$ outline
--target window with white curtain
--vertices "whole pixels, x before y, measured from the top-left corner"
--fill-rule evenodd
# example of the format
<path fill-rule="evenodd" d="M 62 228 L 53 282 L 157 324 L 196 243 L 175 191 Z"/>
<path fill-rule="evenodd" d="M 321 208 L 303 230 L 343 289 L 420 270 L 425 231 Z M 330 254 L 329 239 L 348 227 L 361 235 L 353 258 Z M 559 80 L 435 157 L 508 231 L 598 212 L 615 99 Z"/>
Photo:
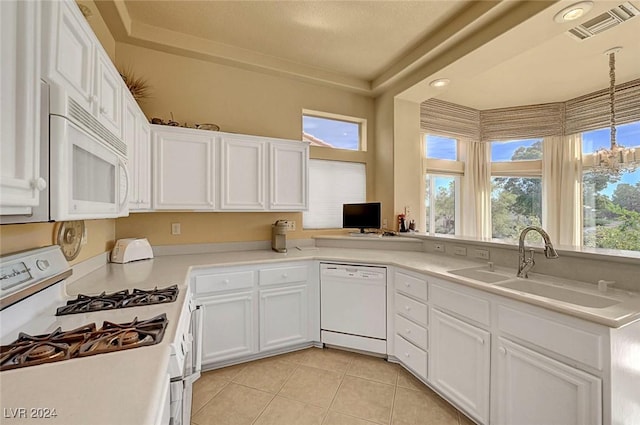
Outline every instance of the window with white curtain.
<path fill-rule="evenodd" d="M 366 166 L 362 163 L 309 159 L 309 209 L 303 213 L 303 229 L 319 229 L 342 228 L 342 206 L 346 203 L 359 203 L 366 202 Z"/>
<path fill-rule="evenodd" d="M 602 147 L 609 148 L 610 142 L 610 128 L 582 132 L 583 174 L 583 225 L 582 234 L 584 246 L 620 250 L 640 251 L 640 169 L 617 176 L 596 174 L 591 171 L 589 160 L 593 153 Z M 640 121 L 617 126 L 617 139 L 622 145 L 627 140 L 634 140 L 640 142 Z M 635 155 L 640 154 L 640 146 L 638 146 Z"/>
<path fill-rule="evenodd" d="M 501 240 L 516 241 L 522 229 L 530 225 L 542 226 L 542 168 L 543 140 L 538 138 L 491 142 L 491 212 L 492 238 Z"/>
<path fill-rule="evenodd" d="M 459 160 L 459 142 L 456 138 L 431 134 L 423 134 L 424 154 L 423 163 L 424 209 L 421 213 L 422 220 L 418 222 L 418 229 L 424 228 L 426 233 L 433 234 L 458 234 L 460 229 L 460 177 L 464 170 L 464 163 Z"/>

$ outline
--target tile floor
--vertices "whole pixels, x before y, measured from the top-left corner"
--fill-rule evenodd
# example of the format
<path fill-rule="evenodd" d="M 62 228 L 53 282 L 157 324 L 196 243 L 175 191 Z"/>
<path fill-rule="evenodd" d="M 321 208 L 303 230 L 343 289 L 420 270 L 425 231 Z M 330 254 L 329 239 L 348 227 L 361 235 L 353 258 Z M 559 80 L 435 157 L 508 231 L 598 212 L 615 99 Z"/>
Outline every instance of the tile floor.
<path fill-rule="evenodd" d="M 381 359 L 334 349 L 309 348 L 304 350 L 203 373 L 201 378 L 195 383 L 192 410 L 192 425 L 408 425 L 474 425 L 466 417 L 399 366 Z"/>

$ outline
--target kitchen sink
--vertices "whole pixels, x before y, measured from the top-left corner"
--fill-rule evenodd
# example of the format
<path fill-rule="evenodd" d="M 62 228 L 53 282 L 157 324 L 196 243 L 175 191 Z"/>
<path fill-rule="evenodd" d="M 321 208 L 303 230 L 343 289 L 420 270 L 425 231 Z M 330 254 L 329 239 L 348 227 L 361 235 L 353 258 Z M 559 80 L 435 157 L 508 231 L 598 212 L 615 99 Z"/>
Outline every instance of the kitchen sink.
<path fill-rule="evenodd" d="M 572 304 L 593 308 L 605 308 L 620 303 L 621 301 L 598 294 L 592 294 L 558 286 L 527 279 L 516 279 L 504 282 L 495 284 L 500 287 L 543 297 Z"/>
<path fill-rule="evenodd" d="M 463 268 L 461 269 L 449 270 L 448 273 L 459 276 L 487 283 L 495 283 L 505 281 L 513 278 L 515 274 L 509 274 L 506 272 L 498 272 L 488 267 L 490 266 L 478 266 L 480 267 Z"/>

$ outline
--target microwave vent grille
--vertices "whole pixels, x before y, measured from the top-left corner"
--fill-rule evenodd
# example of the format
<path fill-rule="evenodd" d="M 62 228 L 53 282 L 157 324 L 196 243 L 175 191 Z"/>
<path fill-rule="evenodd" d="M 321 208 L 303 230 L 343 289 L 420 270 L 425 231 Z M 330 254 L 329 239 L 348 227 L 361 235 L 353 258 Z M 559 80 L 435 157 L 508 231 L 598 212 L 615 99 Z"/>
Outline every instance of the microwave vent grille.
<path fill-rule="evenodd" d="M 127 153 L 127 148 L 126 144 L 114 135 L 95 118 L 83 108 L 73 99 L 69 97 L 69 113 L 71 118 L 72 118 L 90 130 L 101 138 L 105 142 L 114 149 L 126 157 Z"/>

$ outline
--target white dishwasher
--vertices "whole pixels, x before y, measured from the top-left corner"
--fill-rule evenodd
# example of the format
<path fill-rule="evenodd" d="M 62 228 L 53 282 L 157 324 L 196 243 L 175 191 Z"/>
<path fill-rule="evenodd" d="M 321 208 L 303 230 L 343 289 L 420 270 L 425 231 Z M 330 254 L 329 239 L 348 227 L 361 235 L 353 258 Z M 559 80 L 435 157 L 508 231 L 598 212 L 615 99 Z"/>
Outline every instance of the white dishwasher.
<path fill-rule="evenodd" d="M 320 263 L 321 311 L 321 343 L 377 353 L 386 354 L 386 268 L 382 267 L 342 264 Z"/>

